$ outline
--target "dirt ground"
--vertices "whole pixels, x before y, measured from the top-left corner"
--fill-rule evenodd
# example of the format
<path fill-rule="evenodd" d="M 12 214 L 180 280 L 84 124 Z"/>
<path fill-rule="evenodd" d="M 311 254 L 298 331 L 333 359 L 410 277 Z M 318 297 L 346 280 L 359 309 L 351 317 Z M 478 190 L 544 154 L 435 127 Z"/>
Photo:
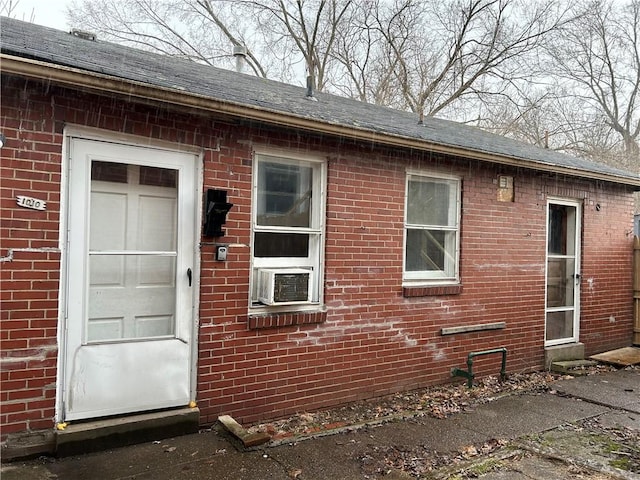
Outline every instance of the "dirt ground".
<path fill-rule="evenodd" d="M 640 431 L 622 426 L 601 424 L 598 418 L 590 418 L 513 442 L 495 439 L 482 444 L 468 445 L 456 452 L 437 452 L 421 446 L 408 447 L 375 447 L 360 459 L 365 478 L 432 479 L 446 479 L 459 480 L 477 478 L 488 480 L 534 478 L 524 473 L 534 467 L 539 471 L 548 472 L 544 478 L 599 480 L 620 478 L 627 479 L 640 478 Z M 251 427 L 255 431 L 268 431 L 277 443 L 343 429 L 422 416 L 442 418 L 471 409 L 480 404 L 490 402 L 504 395 L 555 393 L 550 384 L 567 376 L 546 372 L 511 374 L 503 383 L 496 376 L 477 379 L 471 390 L 465 384 L 438 386 L 355 403 L 337 408 L 314 412 L 306 412 L 278 421 Z M 593 375 L 616 368 L 600 364 L 570 373 L 577 375 Z"/>
<path fill-rule="evenodd" d="M 554 479 L 579 479 L 592 480 L 640 478 L 640 431 L 616 427 L 607 427 L 600 425 L 597 419 L 588 419 L 537 435 L 511 442 L 494 440 L 478 445 L 468 445 L 458 452 L 441 453 L 418 446 L 410 449 L 396 448 L 375 449 L 362 459 L 363 471 L 371 479 L 392 474 L 399 478 L 433 480 L 459 480 L 477 478 L 494 479 L 535 478 L 524 473 L 533 469 L 537 472 L 547 472 L 543 478 Z"/>
<path fill-rule="evenodd" d="M 451 415 L 473 409 L 477 405 L 492 401 L 504 395 L 540 393 L 550 391 L 550 384 L 568 376 L 546 371 L 509 374 L 505 381 L 500 381 L 497 376 L 482 377 L 475 380 L 473 388 L 468 388 L 465 381 L 461 381 L 457 384 L 447 384 L 351 403 L 341 407 L 311 412 L 306 412 L 276 421 L 252 426 L 250 432 L 268 431 L 274 440 L 283 439 L 293 436 L 302 436 L 343 427 L 395 420 L 404 417 L 429 416 L 437 418 L 446 418 Z M 599 364 L 597 365 L 578 369 L 574 375 L 592 375 L 616 369 L 611 366 Z"/>
<path fill-rule="evenodd" d="M 246 449 L 220 423 L 195 434 L 66 458 L 45 457 L 2 466 L 1 479 L 29 480 L 72 479 L 211 479 L 284 478 L 301 480 L 336 479 L 385 480 L 462 480 L 478 478 L 484 480 L 640 480 L 640 417 L 635 396 L 640 387 L 636 381 L 640 366 L 614 372 L 615 368 L 600 365 L 562 375 L 545 372 L 513 374 L 503 383 L 494 377 L 478 378 L 470 390 L 463 382 L 413 391 L 320 411 L 305 412 L 250 428 L 269 432 L 276 441 Z M 605 403 L 584 400 L 559 393 L 579 390 L 566 389 L 566 385 L 599 388 L 597 398 L 602 398 Z M 632 398 L 633 409 L 613 408 L 621 398 Z M 574 381 L 560 381 L 578 375 L 601 375 Z M 557 416 L 546 414 L 549 408 L 556 408 Z M 617 381 L 626 378 L 619 388 Z"/>
<path fill-rule="evenodd" d="M 313 412 L 305 412 L 278 421 L 252 426 L 250 431 L 268 431 L 275 441 L 294 436 L 302 436 L 343 427 L 389 421 L 404 417 L 427 416 L 438 418 L 445 418 L 453 414 L 462 412 L 479 404 L 491 401 L 501 396 L 522 393 L 545 392 L 549 390 L 549 384 L 563 376 L 547 372 L 536 372 L 523 374 L 511 374 L 505 381 L 501 381 L 495 376 L 488 376 L 475 380 L 474 387 L 470 389 L 463 383 L 431 387 L 353 403 L 341 407 Z M 591 367 L 590 375 L 611 368 L 606 366 Z"/>

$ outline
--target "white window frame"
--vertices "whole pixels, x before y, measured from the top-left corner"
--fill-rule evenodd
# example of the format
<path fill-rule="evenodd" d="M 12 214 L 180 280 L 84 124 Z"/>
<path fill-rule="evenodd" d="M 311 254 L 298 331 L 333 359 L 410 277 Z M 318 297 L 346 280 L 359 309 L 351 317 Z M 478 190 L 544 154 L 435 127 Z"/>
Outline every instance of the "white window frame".
<path fill-rule="evenodd" d="M 251 313 L 259 313 L 265 311 L 313 310 L 323 303 L 325 226 L 326 184 L 327 169 L 325 160 L 308 154 L 288 150 L 272 149 L 255 149 L 252 170 L 252 197 L 251 258 L 249 307 Z M 265 161 L 279 163 L 286 165 L 298 165 L 313 168 L 311 205 L 311 227 L 258 226 L 258 180 L 259 163 Z M 258 284 L 258 276 L 257 271 L 261 268 L 280 268 L 285 269 L 300 268 L 312 270 L 311 301 L 306 303 L 291 305 L 269 306 L 261 304 L 257 299 Z M 255 234 L 258 232 L 278 233 L 277 232 L 305 233 L 309 235 L 309 257 L 255 257 Z"/>
<path fill-rule="evenodd" d="M 403 258 L 403 286 L 455 285 L 460 283 L 459 273 L 460 255 L 461 196 L 462 184 L 461 177 L 431 172 L 417 171 L 406 171 L 405 194 Z M 419 178 L 430 181 L 447 183 L 455 187 L 455 191 L 450 194 L 449 202 L 455 202 L 455 224 L 446 226 L 434 225 L 408 224 L 409 190 L 410 181 L 415 178 Z M 454 255 L 448 260 L 454 264 L 450 267 L 453 274 L 449 275 L 444 271 L 407 271 L 406 261 L 407 245 L 407 232 L 411 229 L 419 229 L 438 230 L 448 232 L 455 232 L 454 240 L 455 244 L 448 246 L 447 250 L 453 250 Z"/>

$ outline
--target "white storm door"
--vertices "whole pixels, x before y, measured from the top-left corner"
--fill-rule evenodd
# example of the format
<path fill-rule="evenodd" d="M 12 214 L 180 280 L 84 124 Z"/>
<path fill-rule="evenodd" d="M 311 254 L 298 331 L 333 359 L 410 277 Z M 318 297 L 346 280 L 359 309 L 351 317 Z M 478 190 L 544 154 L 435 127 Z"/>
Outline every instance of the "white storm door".
<path fill-rule="evenodd" d="M 547 211 L 548 219 L 547 238 L 545 346 L 548 346 L 578 341 L 579 328 L 580 276 L 580 233 L 581 229 L 580 220 L 581 214 L 580 203 L 576 202 L 559 200 L 549 201 Z"/>
<path fill-rule="evenodd" d="M 196 196 L 196 157 L 192 154 L 74 138 L 70 140 L 68 231 L 67 306 L 63 404 L 64 420 L 83 419 L 186 405 L 190 402 L 192 345 Z"/>

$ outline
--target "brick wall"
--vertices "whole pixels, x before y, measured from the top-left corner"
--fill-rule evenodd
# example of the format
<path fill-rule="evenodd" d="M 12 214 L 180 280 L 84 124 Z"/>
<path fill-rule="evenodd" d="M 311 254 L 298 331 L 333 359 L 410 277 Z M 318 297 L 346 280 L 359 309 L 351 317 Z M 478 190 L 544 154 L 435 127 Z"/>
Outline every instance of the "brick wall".
<path fill-rule="evenodd" d="M 2 78 L 3 109 L 0 126 L 8 141 L 2 152 L 2 199 L 1 256 L 11 248 L 35 251 L 15 250 L 13 258 L 2 265 L 2 434 L 53 426 L 57 348 L 58 291 L 60 272 L 59 233 L 62 136 L 64 124 L 82 125 L 201 147 L 204 153 L 204 188 L 225 189 L 234 206 L 227 218 L 225 242 L 231 244 L 226 262 L 215 262 L 214 245 L 201 246 L 198 402 L 204 424 L 215 422 L 219 414 L 231 414 L 244 423 L 450 380 L 451 367 L 464 367 L 468 351 L 505 346 L 508 350 L 507 371 L 516 372 L 543 367 L 546 204 L 549 195 L 583 200 L 583 274 L 581 338 L 590 353 L 628 344 L 632 335 L 631 256 L 632 195 L 623 188 L 596 182 L 588 182 L 427 153 L 382 149 L 359 143 L 279 130 L 259 125 L 198 115 L 14 80 Z M 249 248 L 250 238 L 252 145 L 268 145 L 310 151 L 327 158 L 328 172 L 325 268 L 325 312 L 314 316 L 248 317 Z M 405 172 L 407 168 L 457 175 L 462 177 L 461 288 L 405 294 L 402 287 L 403 225 Z M 505 321 L 505 329 L 442 336 L 440 328 Z M 497 175 L 514 176 L 515 202 L 497 202 Z M 23 193 L 49 201 L 46 213 L 16 207 L 15 196 Z M 473 367 L 479 374 L 498 373 L 500 358 L 479 357 Z"/>
<path fill-rule="evenodd" d="M 628 280 L 633 278 L 633 267 L 630 253 L 633 243 L 633 199 L 621 189 L 611 192 L 601 184 L 593 189 L 584 207 L 583 246 L 583 262 L 581 290 L 581 326 L 580 339 L 585 345 L 586 356 L 631 344 L 631 337 L 628 330 L 629 322 L 629 309 L 633 310 L 633 283 Z"/>
<path fill-rule="evenodd" d="M 58 310 L 58 293 L 60 273 L 59 228 L 60 213 L 61 149 L 62 136 L 55 131 L 47 96 L 37 92 L 33 97 L 19 88 L 5 88 L 3 80 L 1 130 L 7 140 L 1 151 L 0 174 L 0 202 L 2 213 L 0 223 L 0 255 L 2 259 L 1 269 L 0 348 L 2 352 L 0 420 L 3 434 L 52 427 L 55 407 Z M 16 195 L 26 195 L 48 202 L 46 211 L 30 210 L 16 206 Z"/>

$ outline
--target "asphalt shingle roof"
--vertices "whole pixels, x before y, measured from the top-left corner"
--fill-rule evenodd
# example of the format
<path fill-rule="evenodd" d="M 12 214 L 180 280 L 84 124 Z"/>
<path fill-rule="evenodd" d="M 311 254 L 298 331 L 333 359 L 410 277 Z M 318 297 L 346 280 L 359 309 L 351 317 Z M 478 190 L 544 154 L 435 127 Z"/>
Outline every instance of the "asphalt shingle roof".
<path fill-rule="evenodd" d="M 639 184 L 640 175 L 535 146 L 490 133 L 474 127 L 436 118 L 426 117 L 420 126 L 417 115 L 320 92 L 315 93 L 316 101 L 309 101 L 304 88 L 196 63 L 176 57 L 166 56 L 98 40 L 87 40 L 63 31 L 3 17 L 0 21 L 0 46 L 3 54 L 35 60 L 126 80 L 237 105 L 295 117 L 306 120 L 395 137 L 413 142 L 424 142 L 426 148 L 430 144 L 522 160 L 540 167 L 559 167 L 575 171 L 576 175 L 600 174 L 616 177 L 623 183 Z"/>

